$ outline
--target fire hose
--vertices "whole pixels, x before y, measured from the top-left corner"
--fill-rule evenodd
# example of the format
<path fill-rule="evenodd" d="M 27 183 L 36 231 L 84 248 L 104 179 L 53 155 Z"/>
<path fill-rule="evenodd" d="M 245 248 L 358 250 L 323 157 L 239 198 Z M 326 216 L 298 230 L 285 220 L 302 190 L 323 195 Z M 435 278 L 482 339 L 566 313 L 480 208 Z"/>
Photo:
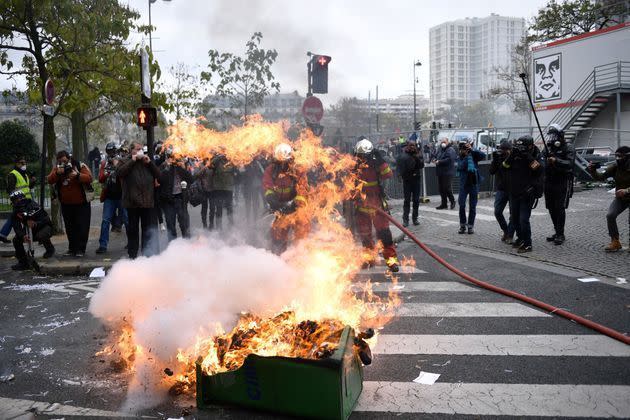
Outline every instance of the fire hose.
<path fill-rule="evenodd" d="M 485 289 L 519 300 L 570 320 L 629 345 L 630 343 L 630 337 L 623 334 L 613 329 L 579 316 L 560 308 L 551 305 L 536 299 L 477 279 L 453 266 L 441 257 L 416 237 L 389 214 L 381 209 L 376 210 L 398 228 L 430 256 L 449 270 L 465 280 Z"/>

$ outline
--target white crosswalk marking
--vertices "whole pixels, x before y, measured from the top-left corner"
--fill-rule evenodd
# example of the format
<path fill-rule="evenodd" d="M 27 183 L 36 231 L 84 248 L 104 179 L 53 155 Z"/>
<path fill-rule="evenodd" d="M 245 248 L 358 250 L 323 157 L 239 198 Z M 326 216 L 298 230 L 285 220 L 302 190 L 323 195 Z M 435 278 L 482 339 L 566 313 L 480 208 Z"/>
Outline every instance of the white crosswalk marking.
<path fill-rule="evenodd" d="M 480 292 L 481 289 L 457 282 L 398 282 L 397 284 L 389 283 L 372 283 L 372 291 L 377 292 L 381 292 L 396 291 L 401 293 L 422 291 L 433 292 Z M 353 290 L 363 290 L 363 285 L 354 283 Z"/>
<path fill-rule="evenodd" d="M 440 413 L 466 415 L 475 415 L 550 416 L 601 417 L 630 418 L 630 386 L 525 384 L 469 383 L 437 383 L 430 386 L 417 384 L 412 382 L 365 382 L 363 391 L 360 397 L 355 411 L 410 413 Z"/>
<path fill-rule="evenodd" d="M 360 270 L 358 274 L 364 275 L 375 274 L 383 274 L 388 272 L 388 268 L 384 265 L 377 265 L 367 269 Z M 398 274 L 426 274 L 427 272 L 411 266 L 401 266 Z"/>
<path fill-rule="evenodd" d="M 529 307 L 519 303 L 506 303 L 486 302 L 478 303 L 470 302 L 468 303 L 407 303 L 400 306 L 397 311 L 397 315 L 401 317 L 551 317 L 547 313 Z"/>
<path fill-rule="evenodd" d="M 630 346 L 602 335 L 380 335 L 376 346 L 372 352 L 376 354 L 437 354 L 503 356 L 578 356 L 601 357 L 630 357 Z"/>

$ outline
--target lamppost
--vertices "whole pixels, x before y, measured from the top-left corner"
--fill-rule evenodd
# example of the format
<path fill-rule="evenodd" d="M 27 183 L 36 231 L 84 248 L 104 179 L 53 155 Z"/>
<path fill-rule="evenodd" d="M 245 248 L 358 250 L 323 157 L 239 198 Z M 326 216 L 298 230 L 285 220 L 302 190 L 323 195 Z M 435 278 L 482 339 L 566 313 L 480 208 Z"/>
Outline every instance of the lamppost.
<path fill-rule="evenodd" d="M 414 60 L 413 71 L 413 81 L 414 79 L 413 86 L 413 129 L 415 132 L 416 122 L 417 122 L 416 117 L 416 85 L 417 81 L 416 76 L 416 67 L 418 67 L 422 65 L 422 63 L 418 60 Z"/>
<path fill-rule="evenodd" d="M 148 0 L 149 12 L 149 38 L 150 50 L 151 54 L 153 53 L 152 46 L 152 32 L 151 13 L 151 4 L 157 2 L 157 0 Z M 163 1 L 169 2 L 172 0 L 164 0 Z"/>

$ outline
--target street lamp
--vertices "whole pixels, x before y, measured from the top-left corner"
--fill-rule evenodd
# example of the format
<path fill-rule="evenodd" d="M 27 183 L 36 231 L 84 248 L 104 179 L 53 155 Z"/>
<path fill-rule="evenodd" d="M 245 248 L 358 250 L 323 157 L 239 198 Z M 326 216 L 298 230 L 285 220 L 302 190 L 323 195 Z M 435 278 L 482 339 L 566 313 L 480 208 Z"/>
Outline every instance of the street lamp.
<path fill-rule="evenodd" d="M 422 65 L 422 63 L 418 60 L 414 60 L 413 73 L 413 80 L 414 78 L 413 87 L 413 97 L 414 101 L 413 106 L 413 129 L 415 132 L 416 122 L 417 122 L 416 117 L 416 85 L 417 81 L 416 76 L 416 67 L 418 67 Z"/>
<path fill-rule="evenodd" d="M 148 0 L 149 12 L 149 36 L 150 50 L 151 54 L 153 53 L 152 48 L 152 32 L 151 13 L 151 4 L 157 2 L 157 0 Z M 163 1 L 169 2 L 172 0 L 164 0 Z"/>

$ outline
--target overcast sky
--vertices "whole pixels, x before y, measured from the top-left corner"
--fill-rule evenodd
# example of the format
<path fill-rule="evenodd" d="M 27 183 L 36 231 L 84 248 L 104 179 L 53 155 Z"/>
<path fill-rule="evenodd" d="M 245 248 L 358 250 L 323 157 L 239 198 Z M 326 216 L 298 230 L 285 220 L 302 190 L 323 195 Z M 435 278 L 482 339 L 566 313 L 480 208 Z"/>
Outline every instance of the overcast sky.
<path fill-rule="evenodd" d="M 306 51 L 333 56 L 329 69 L 329 94 L 320 96 L 328 104 L 343 96 L 365 97 L 379 85 L 379 98 L 390 98 L 413 91 L 413 59 L 419 59 L 423 64 L 419 71 L 418 91 L 428 96 L 429 68 L 429 28 L 447 21 L 468 17 L 483 17 L 493 13 L 507 16 L 531 18 L 546 4 L 545 0 L 498 1 L 484 0 L 444 0 L 438 1 L 412 0 L 203 0 L 158 0 L 152 6 L 152 22 L 155 27 L 153 47 L 160 65 L 165 68 L 179 61 L 201 68 L 207 65 L 207 50 L 212 49 L 241 53 L 248 38 L 257 30 L 263 33 L 263 47 L 277 49 L 279 57 L 272 69 L 284 92 L 298 90 L 303 96 L 306 89 Z M 148 0 L 127 0 L 148 22 Z"/>
<path fill-rule="evenodd" d="M 326 105 L 344 96 L 367 97 L 369 89 L 373 95 L 378 84 L 380 98 L 391 98 L 413 91 L 413 61 L 418 58 L 423 64 L 419 69 L 418 92 L 428 96 L 429 70 L 429 28 L 447 21 L 468 17 L 483 17 L 493 13 L 507 16 L 532 18 L 547 0 L 494 1 L 490 0 L 444 0 L 438 1 L 416 0 L 258 0 L 157 0 L 152 6 L 152 22 L 156 29 L 153 34 L 153 49 L 164 74 L 169 66 L 181 61 L 200 72 L 208 64 L 207 51 L 213 49 L 238 53 L 244 52 L 244 45 L 255 30 L 263 33 L 263 48 L 276 48 L 279 57 L 272 69 L 281 86 L 281 92 L 297 91 L 304 96 L 306 89 L 306 51 L 333 56 L 329 69 L 329 95 L 319 95 Z M 141 13 L 143 23 L 148 23 L 148 0 L 122 0 Z M 10 87 L 12 83 L 2 79 L 0 87 Z M 131 42 L 143 42 L 137 35 Z"/>

